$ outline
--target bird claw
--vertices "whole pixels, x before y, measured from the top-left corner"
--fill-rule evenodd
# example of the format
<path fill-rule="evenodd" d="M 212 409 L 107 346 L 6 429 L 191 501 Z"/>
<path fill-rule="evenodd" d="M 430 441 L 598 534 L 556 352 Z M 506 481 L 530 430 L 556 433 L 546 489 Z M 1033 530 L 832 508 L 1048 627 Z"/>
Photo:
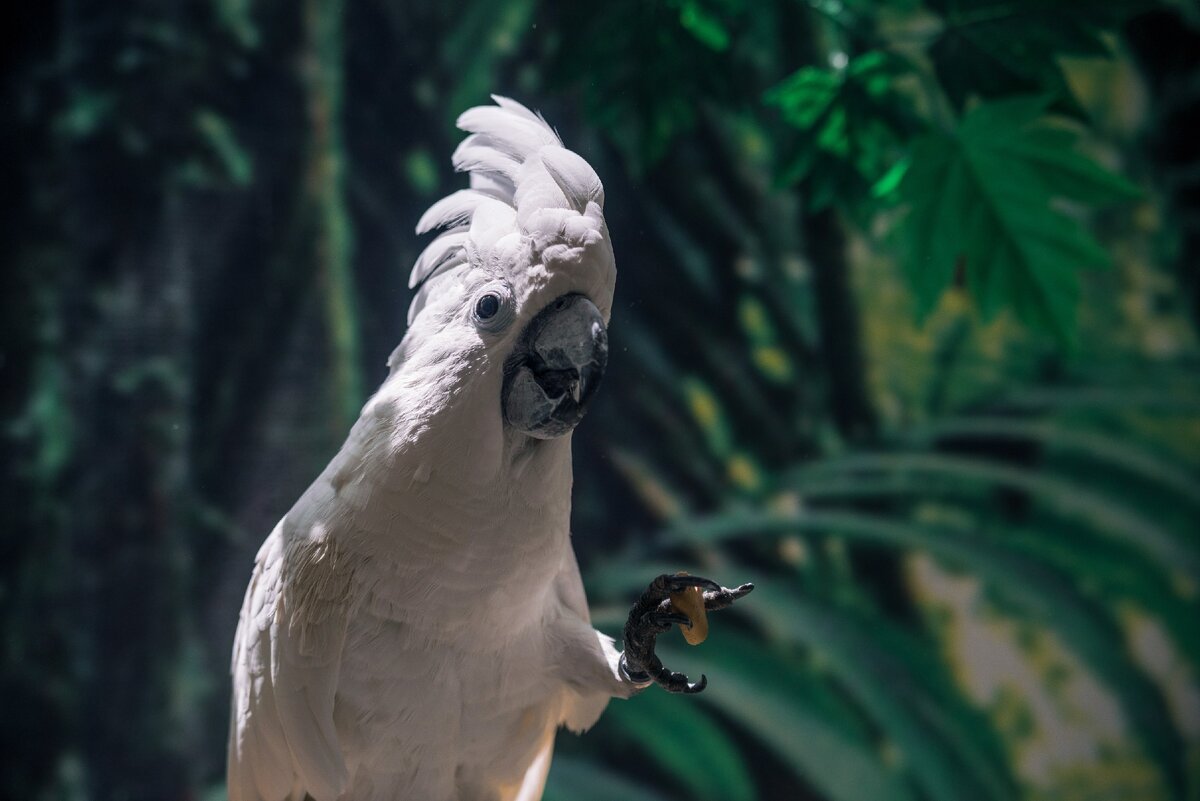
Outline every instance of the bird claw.
<path fill-rule="evenodd" d="M 687 615 L 676 612 L 662 611 L 653 611 L 646 614 L 647 622 L 662 633 L 668 631 L 672 625 L 680 625 L 689 628 L 693 625 L 691 620 Z"/>
<path fill-rule="evenodd" d="M 719 583 L 707 578 L 683 574 L 672 575 L 664 574 L 657 578 L 651 584 L 651 589 L 655 589 L 660 582 L 667 593 L 681 590 L 692 587 L 697 587 L 707 591 L 716 592 L 723 589 Z"/>
<path fill-rule="evenodd" d="M 714 611 L 726 608 L 735 601 L 750 593 L 754 588 L 754 583 L 747 583 L 731 589 L 720 587 L 714 590 L 703 592 L 706 611 Z"/>
<path fill-rule="evenodd" d="M 707 687 L 707 678 L 703 674 L 698 682 L 692 683 L 685 674 L 666 669 L 655 653 L 656 638 L 675 624 L 692 628 L 692 619 L 671 607 L 670 594 L 693 587 L 701 589 L 706 612 L 725 608 L 754 589 L 754 584 L 744 584 L 732 589 L 723 587 L 710 579 L 696 576 L 663 574 L 654 579 L 631 609 L 624 630 L 624 649 L 620 662 L 621 672 L 631 682 L 642 684 L 653 681 L 669 692 L 691 694 L 702 692 Z"/>

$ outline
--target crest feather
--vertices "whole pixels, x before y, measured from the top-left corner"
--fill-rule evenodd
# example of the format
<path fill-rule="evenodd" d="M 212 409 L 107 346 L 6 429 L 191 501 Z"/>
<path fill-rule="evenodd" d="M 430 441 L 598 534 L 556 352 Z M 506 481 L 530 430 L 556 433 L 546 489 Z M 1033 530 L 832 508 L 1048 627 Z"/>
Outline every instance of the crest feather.
<path fill-rule="evenodd" d="M 416 227 L 416 234 L 423 234 L 439 228 L 450 228 L 468 224 L 479 205 L 489 199 L 487 195 L 477 190 L 465 189 L 457 191 L 433 204 L 421 217 Z"/>
<path fill-rule="evenodd" d="M 444 265 L 453 261 L 465 261 L 466 257 L 464 249 L 469 236 L 465 227 L 444 233 L 427 246 L 418 258 L 410 275 L 409 288 L 415 287 Z"/>
<path fill-rule="evenodd" d="M 418 221 L 417 234 L 446 228 L 420 255 L 413 267 L 409 284 L 418 289 L 409 311 L 410 325 L 436 288 L 455 285 L 438 279 L 455 271 L 476 254 L 484 253 L 507 232 L 528 233 L 523 225 L 544 208 L 583 213 L 590 201 L 602 207 L 604 196 L 600 180 L 584 159 L 563 147 L 560 138 L 541 115 L 506 97 L 492 96 L 495 105 L 470 108 L 457 118 L 458 127 L 469 133 L 451 157 L 456 170 L 470 174 L 470 189 L 459 190 L 433 204 Z"/>

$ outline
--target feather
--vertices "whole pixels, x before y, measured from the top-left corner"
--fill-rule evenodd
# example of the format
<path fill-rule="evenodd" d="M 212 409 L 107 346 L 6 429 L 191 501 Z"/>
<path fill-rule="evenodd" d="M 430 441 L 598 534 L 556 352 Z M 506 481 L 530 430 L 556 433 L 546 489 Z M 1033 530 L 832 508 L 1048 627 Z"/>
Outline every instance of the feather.
<path fill-rule="evenodd" d="M 239 622 L 234 653 L 234 708 L 229 752 L 228 783 L 231 801 L 284 798 L 298 781 L 316 798 L 336 798 L 349 781 L 333 724 L 332 709 L 340 659 L 340 640 L 345 630 L 344 607 L 333 598 L 349 578 L 346 574 L 313 581 L 324 572 L 339 570 L 334 560 L 309 553 L 321 543 L 307 540 L 287 545 L 288 528 L 286 516 L 261 548 Z M 310 616 L 303 598 L 293 598 L 294 591 L 307 595 L 311 604 L 313 588 L 319 588 L 321 612 L 292 626 L 292 618 Z M 305 649 L 303 640 L 314 636 L 323 641 L 318 649 Z M 296 570 L 313 577 L 296 582 Z"/>
<path fill-rule="evenodd" d="M 486 264 L 492 249 L 510 233 L 529 237 L 539 249 L 555 248 L 564 235 L 574 239 L 551 253 L 572 252 L 587 242 L 570 232 L 569 216 L 587 215 L 586 225 L 600 231 L 604 224 L 601 216 L 598 227 L 587 211 L 590 203 L 602 210 L 605 192 L 597 175 L 583 158 L 564 148 L 556 132 L 540 114 L 509 98 L 493 95 L 496 105 L 471 108 L 458 117 L 458 126 L 469 133 L 455 150 L 452 160 L 456 170 L 468 173 L 470 186 L 436 202 L 420 219 L 416 230 L 421 233 L 447 228 L 454 238 L 439 237 L 419 256 L 410 276 L 409 286 L 418 290 L 410 306 L 408 318 L 411 326 L 435 289 L 431 280 L 464 263 Z M 453 282 L 437 282 L 437 291 L 454 286 Z"/>
<path fill-rule="evenodd" d="M 541 124 L 549 128 L 548 124 L 540 113 L 536 113 L 531 110 L 522 104 L 509 98 L 503 96 L 492 94 L 491 98 L 498 106 L 510 112 L 520 116 L 532 122 Z"/>
<path fill-rule="evenodd" d="M 490 137 L 480 134 L 473 134 L 462 141 L 452 155 L 452 164 L 458 172 L 470 172 L 493 173 L 507 178 L 510 182 L 514 181 L 522 163 L 507 153 L 497 148 Z"/>
<path fill-rule="evenodd" d="M 527 162 L 523 167 L 514 198 L 517 209 L 518 224 L 527 231 L 531 218 L 539 212 L 548 209 L 573 210 L 567 197 L 539 159 L 534 158 Z"/>
<path fill-rule="evenodd" d="M 453 276 L 461 269 L 466 266 L 466 262 L 446 262 L 436 273 L 425 279 L 417 291 L 410 305 L 407 320 L 407 325 L 411 326 L 420 312 L 424 309 L 433 291 Z"/>
<path fill-rule="evenodd" d="M 516 213 L 511 205 L 498 202 L 481 205 L 472 219 L 469 231 L 471 250 L 484 253 L 488 252 L 500 238 L 517 230 Z"/>
<path fill-rule="evenodd" d="M 472 172 L 470 176 L 470 188 L 502 200 L 507 203 L 512 204 L 516 189 L 516 185 L 514 181 L 498 174 L 481 172 Z"/>
<path fill-rule="evenodd" d="M 439 228 L 452 228 L 468 223 L 477 207 L 482 203 L 490 199 L 486 193 L 470 189 L 457 191 L 433 204 L 421 217 L 416 228 L 416 234 L 423 234 Z"/>
<path fill-rule="evenodd" d="M 408 284 L 409 288 L 414 288 L 448 262 L 454 260 L 465 261 L 463 250 L 469 238 L 466 228 L 459 228 L 442 234 L 427 246 L 418 258 L 411 272 Z"/>
<path fill-rule="evenodd" d="M 596 173 L 584 159 L 575 153 L 562 147 L 546 146 L 539 151 L 540 161 L 576 211 L 583 213 L 589 202 L 594 202 L 602 208 L 604 203 L 604 192 L 602 184 Z"/>
<path fill-rule="evenodd" d="M 524 161 L 541 147 L 548 145 L 562 146 L 558 136 L 544 121 L 532 119 L 497 106 L 483 106 L 467 110 L 457 120 L 458 127 L 471 133 L 487 135 L 493 147 L 519 161 Z"/>

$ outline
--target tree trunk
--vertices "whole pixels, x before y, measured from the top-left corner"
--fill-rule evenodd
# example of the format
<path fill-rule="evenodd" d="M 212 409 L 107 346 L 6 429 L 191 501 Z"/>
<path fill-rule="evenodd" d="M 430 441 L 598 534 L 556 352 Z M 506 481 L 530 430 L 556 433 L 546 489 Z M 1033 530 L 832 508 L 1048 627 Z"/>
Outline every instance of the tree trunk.
<path fill-rule="evenodd" d="M 831 207 L 817 211 L 803 210 L 800 216 L 807 253 L 813 272 L 821 357 L 828 386 L 829 409 L 839 432 L 848 443 L 857 444 L 868 442 L 877 434 L 877 420 L 865 382 L 865 369 L 860 321 L 850 273 L 851 267 L 847 255 L 847 238 L 840 217 Z"/>
<path fill-rule="evenodd" d="M 339 440 L 356 418 L 364 398 L 352 257 L 352 227 L 345 200 L 345 153 L 342 142 L 343 46 L 344 0 L 304 0 L 304 50 L 302 55 L 301 78 L 306 94 L 310 138 L 305 190 L 316 216 L 315 258 L 328 338 L 332 373 L 332 396 L 331 435 Z"/>

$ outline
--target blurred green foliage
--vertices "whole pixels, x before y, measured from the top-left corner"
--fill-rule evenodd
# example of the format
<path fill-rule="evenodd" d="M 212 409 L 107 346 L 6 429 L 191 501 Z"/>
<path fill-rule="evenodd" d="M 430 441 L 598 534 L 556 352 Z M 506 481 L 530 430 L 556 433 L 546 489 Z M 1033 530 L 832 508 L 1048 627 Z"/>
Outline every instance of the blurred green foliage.
<path fill-rule="evenodd" d="M 911 210 L 904 223 L 909 244 L 908 269 L 920 310 L 928 313 L 960 270 L 965 283 L 986 316 L 1011 307 L 1028 324 L 1070 339 L 1074 335 L 1079 269 L 1109 265 L 1107 253 L 1072 217 L 1051 207 L 1052 200 L 1065 199 L 1085 208 L 1129 200 L 1137 196 L 1136 188 L 1074 152 L 1071 131 L 1036 124 L 1048 100 L 1020 98 L 980 104 L 967 113 L 953 135 L 933 133 L 913 140 L 909 165 L 896 191 Z"/>
<path fill-rule="evenodd" d="M 747 603 L 715 620 L 711 641 L 695 651 L 664 640 L 667 664 L 711 677 L 704 695 L 680 699 L 654 690 L 611 707 L 592 734 L 560 738 L 547 799 L 1195 799 L 1200 797 L 1200 459 L 1198 217 L 1200 30 L 1193 10 L 1169 2 L 1049 0 L 616 0 L 606 3 L 198 0 L 107 5 L 73 1 L 12 9 L 1 140 L 15 209 L 2 219 L 8 249 L 0 311 L 5 519 L 0 579 L 3 799 L 221 797 L 228 646 L 252 556 L 266 530 L 325 462 L 402 331 L 407 270 L 421 245 L 408 231 L 430 199 L 459 185 L 446 166 L 456 113 L 498 91 L 539 107 L 604 178 L 621 279 L 613 327 L 614 358 L 602 400 L 577 435 L 575 534 L 598 626 L 616 634 L 631 598 L 656 573 L 684 569 L 760 586 Z"/>

